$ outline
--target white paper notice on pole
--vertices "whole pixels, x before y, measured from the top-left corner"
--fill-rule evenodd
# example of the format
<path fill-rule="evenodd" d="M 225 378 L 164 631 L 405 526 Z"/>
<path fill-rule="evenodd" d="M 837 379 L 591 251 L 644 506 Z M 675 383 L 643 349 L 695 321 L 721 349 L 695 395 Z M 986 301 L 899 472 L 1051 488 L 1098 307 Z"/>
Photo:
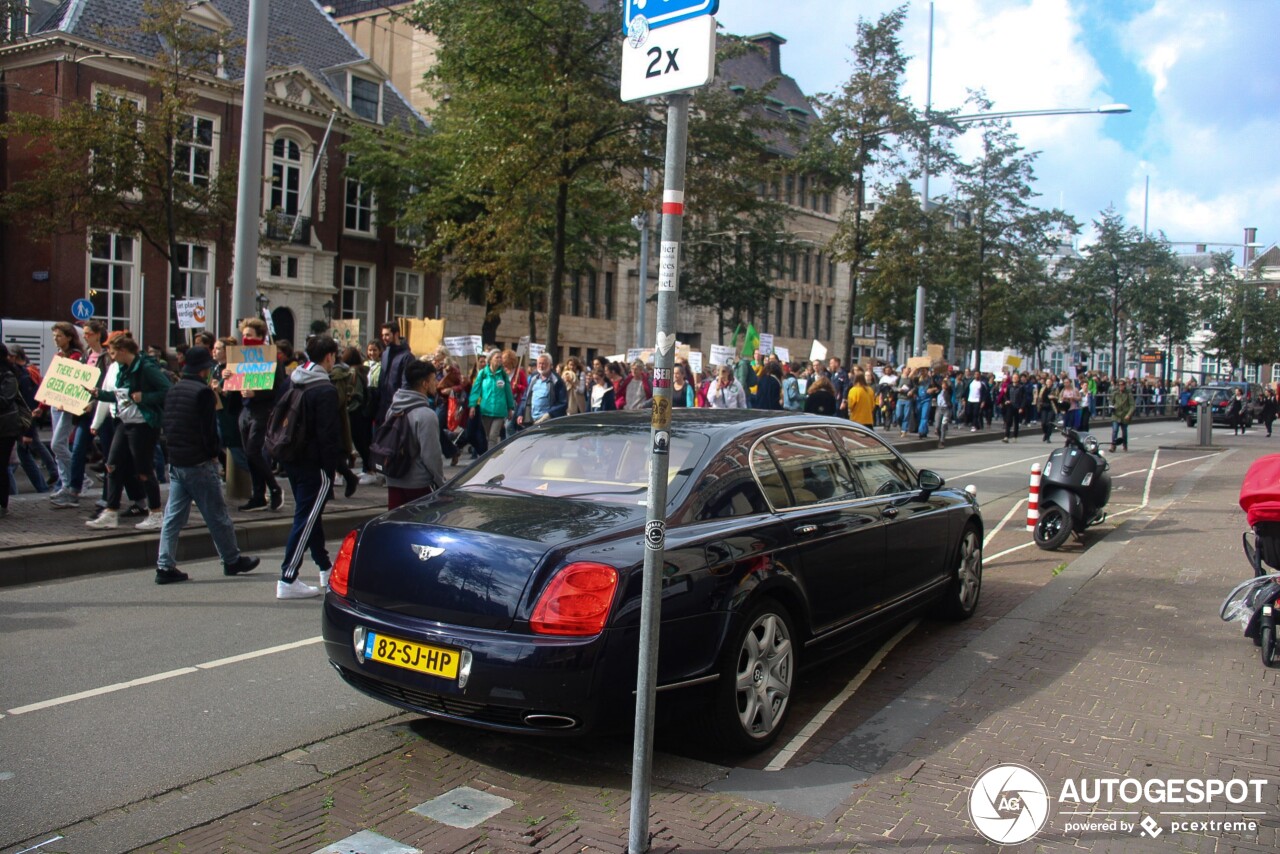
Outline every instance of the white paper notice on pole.
<path fill-rule="evenodd" d="M 659 268 L 658 283 L 658 291 L 676 291 L 676 285 L 680 243 L 673 241 L 662 241 L 659 254 L 658 264 Z"/>
<path fill-rule="evenodd" d="M 687 357 L 687 360 L 691 371 L 696 374 L 701 374 L 703 370 L 703 353 L 700 351 L 690 350 Z"/>
<path fill-rule="evenodd" d="M 206 312 L 204 301 L 200 299 L 185 299 L 176 301 L 176 310 L 178 327 L 183 329 L 194 328 L 204 328 L 206 321 Z"/>
<path fill-rule="evenodd" d="M 713 15 L 704 15 L 653 29 L 639 28 L 623 40 L 621 75 L 621 101 L 629 102 L 704 86 L 714 77 L 716 21 Z"/>
<path fill-rule="evenodd" d="M 811 362 L 817 360 L 825 360 L 827 356 L 827 348 L 815 339 L 812 343 L 809 359 Z"/>
<path fill-rule="evenodd" d="M 774 346 L 773 353 L 778 356 L 779 360 L 784 363 L 790 362 L 790 356 L 789 349 L 781 346 Z"/>
<path fill-rule="evenodd" d="M 710 346 L 710 361 L 712 365 L 726 365 L 732 363 L 735 353 L 733 346 L 714 344 Z"/>
<path fill-rule="evenodd" d="M 528 344 L 528 352 L 530 361 L 536 361 L 540 356 L 544 354 L 546 350 L 546 346 L 542 344 L 532 342 Z"/>

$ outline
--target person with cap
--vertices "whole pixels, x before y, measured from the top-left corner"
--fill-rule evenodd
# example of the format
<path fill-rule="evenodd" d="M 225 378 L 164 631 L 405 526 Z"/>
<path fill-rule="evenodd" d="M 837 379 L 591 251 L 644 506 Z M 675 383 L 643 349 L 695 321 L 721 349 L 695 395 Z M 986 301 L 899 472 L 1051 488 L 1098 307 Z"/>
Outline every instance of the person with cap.
<path fill-rule="evenodd" d="M 155 582 L 159 585 L 186 581 L 190 576 L 176 567 L 175 557 L 179 534 L 187 521 L 191 505 L 195 503 L 212 537 L 227 577 L 253 570 L 259 563 L 259 558 L 242 554 L 237 543 L 234 527 L 223 496 L 219 462 L 222 449 L 218 437 L 216 415 L 216 396 L 209 384 L 209 375 L 217 366 L 208 348 L 193 345 L 187 352 L 180 379 L 167 393 L 163 413 L 163 429 L 168 438 L 171 484 L 162 524 Z"/>

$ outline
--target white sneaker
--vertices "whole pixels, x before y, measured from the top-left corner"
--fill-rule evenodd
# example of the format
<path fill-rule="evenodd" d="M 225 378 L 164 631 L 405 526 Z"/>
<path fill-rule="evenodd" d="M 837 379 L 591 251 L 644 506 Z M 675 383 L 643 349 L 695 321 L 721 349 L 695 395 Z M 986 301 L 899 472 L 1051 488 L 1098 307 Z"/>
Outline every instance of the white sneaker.
<path fill-rule="evenodd" d="M 118 510 L 104 509 L 98 516 L 93 519 L 87 521 L 85 525 L 90 528 L 103 529 L 114 529 L 118 527 Z"/>
<path fill-rule="evenodd" d="M 318 588 L 322 591 L 328 591 L 329 587 L 329 582 L 330 570 L 321 570 L 319 573 L 319 577 L 320 583 Z"/>
<path fill-rule="evenodd" d="M 377 474 L 365 472 L 360 475 L 358 479 L 359 485 L 366 486 L 378 484 L 378 478 Z"/>
<path fill-rule="evenodd" d="M 297 579 L 293 583 L 288 583 L 282 580 L 277 582 L 277 599 L 301 599 L 319 596 L 322 591 Z"/>
<path fill-rule="evenodd" d="M 136 524 L 135 528 L 139 530 L 158 530 L 162 528 L 163 522 L 163 513 L 158 511 L 152 511 L 144 520 Z"/>

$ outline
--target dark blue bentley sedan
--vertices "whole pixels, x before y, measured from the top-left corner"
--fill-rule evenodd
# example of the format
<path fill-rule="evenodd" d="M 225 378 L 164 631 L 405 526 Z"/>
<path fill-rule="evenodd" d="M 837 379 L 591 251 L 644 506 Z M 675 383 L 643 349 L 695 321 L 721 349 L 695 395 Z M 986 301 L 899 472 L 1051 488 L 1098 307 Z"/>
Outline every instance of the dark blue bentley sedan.
<path fill-rule="evenodd" d="M 367 695 L 422 714 L 504 731 L 573 734 L 610 722 L 631 720 L 636 679 L 650 431 L 648 412 L 609 412 L 564 417 L 513 436 L 431 496 L 375 519 L 346 537 L 336 560 L 322 617 L 327 656 L 344 680 Z M 873 433 L 842 419 L 741 410 L 677 409 L 673 415 L 660 635 L 659 691 L 702 688 L 707 735 L 731 749 L 756 750 L 770 744 L 782 729 L 799 665 L 822 644 L 851 643 L 926 607 L 954 620 L 969 617 L 978 605 L 982 576 L 982 520 L 976 499 L 927 470 L 917 471 Z"/>

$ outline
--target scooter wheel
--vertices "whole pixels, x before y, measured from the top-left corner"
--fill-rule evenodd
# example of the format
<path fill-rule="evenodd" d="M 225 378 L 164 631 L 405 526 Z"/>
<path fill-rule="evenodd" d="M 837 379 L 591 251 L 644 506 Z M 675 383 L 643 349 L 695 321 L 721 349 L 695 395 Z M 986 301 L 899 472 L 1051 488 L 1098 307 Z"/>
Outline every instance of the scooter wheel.
<path fill-rule="evenodd" d="M 1033 537 L 1037 546 L 1045 550 L 1055 550 L 1062 546 L 1070 535 L 1072 530 L 1071 519 L 1063 509 L 1055 505 L 1049 505 L 1042 510 L 1033 532 Z"/>
<path fill-rule="evenodd" d="M 1276 646 L 1276 631 L 1274 626 L 1263 626 L 1260 630 L 1260 653 L 1262 661 L 1266 667 L 1272 668 L 1277 666 L 1278 660 Z"/>

